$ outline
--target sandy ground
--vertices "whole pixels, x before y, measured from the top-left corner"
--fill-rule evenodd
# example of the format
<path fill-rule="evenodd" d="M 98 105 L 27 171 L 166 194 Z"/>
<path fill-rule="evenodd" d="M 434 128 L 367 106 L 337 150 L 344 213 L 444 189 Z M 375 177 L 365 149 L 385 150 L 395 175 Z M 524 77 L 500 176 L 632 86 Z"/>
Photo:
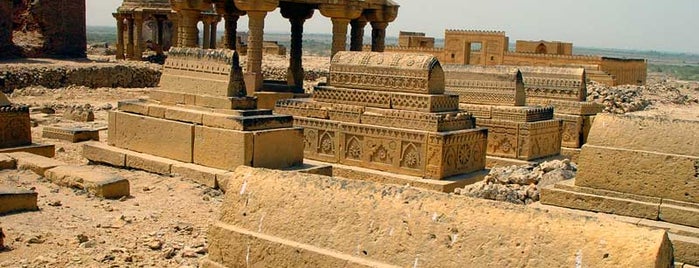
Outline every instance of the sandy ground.
<path fill-rule="evenodd" d="M 39 194 L 39 211 L 0 216 L 0 226 L 6 234 L 5 244 L 10 248 L 0 253 L 0 267 L 179 267 L 196 266 L 200 258 L 206 255 L 206 233 L 209 225 L 217 216 L 223 196 L 219 191 L 211 190 L 179 177 L 166 177 L 140 171 L 101 167 L 103 171 L 118 174 L 130 180 L 132 196 L 121 200 L 104 200 L 79 191 L 55 186 L 33 173 L 24 171 L 0 171 L 0 182 L 35 189 Z M 87 160 L 82 158 L 80 145 L 41 137 L 41 129 L 47 125 L 69 122 L 61 117 L 64 106 L 89 104 L 96 109 L 96 126 L 106 126 L 107 111 L 116 108 L 117 100 L 145 97 L 150 89 L 97 88 L 72 87 L 57 89 L 49 89 L 34 87 L 15 91 L 10 97 L 13 102 L 27 104 L 34 107 L 31 117 L 36 124 L 32 129 L 35 142 L 56 144 L 56 159 L 73 164 L 87 164 Z M 651 110 L 638 113 L 678 118 L 699 120 L 699 104 L 681 105 L 658 102 Z M 304 61 L 319 69 L 327 67 L 328 58 L 308 57 Z M 699 98 L 699 84 L 692 82 L 686 89 L 686 93 Z M 282 65 L 287 59 L 281 57 L 268 65 Z M 42 106 L 52 108 L 56 113 L 52 114 L 40 111 Z M 106 130 L 101 133 L 101 141 L 106 141 Z"/>

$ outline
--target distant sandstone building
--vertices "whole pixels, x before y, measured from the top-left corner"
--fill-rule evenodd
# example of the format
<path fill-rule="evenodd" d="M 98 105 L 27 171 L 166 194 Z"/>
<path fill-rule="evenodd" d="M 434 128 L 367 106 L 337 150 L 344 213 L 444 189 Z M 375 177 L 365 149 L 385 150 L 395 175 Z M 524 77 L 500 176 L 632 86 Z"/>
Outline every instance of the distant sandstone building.
<path fill-rule="evenodd" d="M 643 59 L 625 59 L 599 56 L 573 55 L 573 44 L 569 43 L 553 41 L 529 41 L 517 40 L 515 52 L 509 50 L 509 37 L 502 31 L 445 30 L 444 48 L 438 48 L 434 46 L 434 38 L 426 37 L 421 33 L 400 32 L 399 46 L 386 46 L 385 51 L 394 51 L 430 53 L 439 58 L 443 64 L 497 65 L 567 67 L 584 68 L 590 80 L 609 85 L 635 84 L 642 85 L 646 84 L 647 68 L 647 62 Z"/>
<path fill-rule="evenodd" d="M 21 0 L 9 1 L 0 1 L 0 58 L 17 57 L 86 57 L 86 23 L 85 0 L 31 0 Z"/>

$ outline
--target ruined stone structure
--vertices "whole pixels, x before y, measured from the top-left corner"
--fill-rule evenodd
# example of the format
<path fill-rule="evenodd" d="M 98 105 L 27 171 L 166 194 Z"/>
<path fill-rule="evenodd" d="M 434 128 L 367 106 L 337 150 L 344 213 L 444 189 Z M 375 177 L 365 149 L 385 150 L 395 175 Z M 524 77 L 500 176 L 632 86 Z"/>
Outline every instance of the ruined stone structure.
<path fill-rule="evenodd" d="M 29 152 L 49 157 L 53 157 L 55 153 L 54 145 L 42 145 L 32 143 L 31 126 L 28 106 L 18 105 L 11 104 L 7 97 L 2 93 L 0 93 L 0 153 L 19 152 Z"/>
<path fill-rule="evenodd" d="M 562 136 L 562 146 L 566 149 L 563 153 L 573 156 L 578 153 L 580 147 L 586 142 L 593 119 L 597 113 L 602 112 L 603 106 L 593 102 L 586 102 L 587 91 L 585 70 L 581 68 L 532 67 L 520 67 L 523 76 L 527 105 L 554 106 L 555 118 L 563 121 Z"/>
<path fill-rule="evenodd" d="M 534 41 L 516 40 L 516 53 L 531 53 L 542 54 L 565 55 L 573 55 L 573 44 L 564 42 L 554 41 Z"/>
<path fill-rule="evenodd" d="M 171 9 L 169 0 L 124 0 L 122 4 L 113 15 L 116 21 L 117 29 L 116 54 L 116 59 L 124 59 L 141 60 L 142 54 L 146 49 L 149 41 L 151 45 L 150 49 L 155 50 L 159 53 L 166 51 L 177 42 L 178 35 L 176 29 L 178 20 L 175 13 Z"/>
<path fill-rule="evenodd" d="M 425 47 L 410 43 L 401 43 L 397 46 L 387 46 L 385 51 L 421 53 L 429 53 L 439 58 L 441 63 L 450 64 L 465 64 L 490 66 L 495 65 L 567 67 L 585 68 L 588 79 L 611 86 L 627 84 L 642 85 L 646 84 L 647 64 L 644 59 L 624 59 L 598 56 L 572 55 L 572 43 L 540 41 L 517 41 L 515 51 L 509 51 L 509 37 L 502 31 L 445 30 L 444 48 Z"/>
<path fill-rule="evenodd" d="M 577 177 L 573 180 L 565 181 L 544 189 L 541 194 L 541 203 L 577 209 L 621 215 L 693 227 L 694 229 L 668 226 L 662 227 L 670 232 L 670 237 L 673 241 L 676 257 L 682 262 L 699 265 L 699 222 L 699 143 L 699 121 L 687 121 L 625 115 L 620 116 L 601 114 L 595 118 L 587 143 L 583 147 L 579 157 Z"/>
<path fill-rule="evenodd" d="M 502 160 L 496 161 L 491 157 L 501 157 L 528 161 L 560 154 L 561 140 L 561 121 L 553 118 L 553 107 L 524 106 L 526 101 L 523 78 L 521 73 L 516 67 L 488 66 L 447 65 L 444 67 L 447 93 L 459 95 L 460 108 L 470 112 L 476 117 L 476 126 L 488 128 L 488 142 L 487 153 L 489 157 L 489 162 L 499 165 Z"/>
<path fill-rule="evenodd" d="M 0 2 L 0 57 L 64 57 L 81 58 L 86 56 L 86 31 L 85 0 L 15 0 Z"/>
<path fill-rule="evenodd" d="M 151 91 L 149 100 L 119 101 L 119 111 L 109 112 L 109 126 L 108 143 L 113 149 L 93 146 L 85 148 L 85 157 L 93 161 L 108 163 L 112 165 L 143 169 L 162 174 L 182 173 L 189 174 L 209 167 L 224 171 L 233 170 L 240 165 L 270 168 L 286 168 L 303 164 L 303 129 L 292 127 L 292 116 L 273 115 L 271 110 L 256 109 L 257 98 L 246 96 L 242 72 L 236 52 L 229 50 L 204 50 L 196 48 L 171 48 L 164 72 L 161 88 Z M 219 75 L 223 73 L 229 73 L 227 88 L 210 86 L 201 80 L 176 87 L 172 80 Z M 205 178 L 201 182 L 212 187 L 217 187 L 216 178 Z M 155 156 L 162 160 L 148 160 Z M 161 164 L 147 164 L 154 162 Z"/>
<path fill-rule="evenodd" d="M 331 18 L 333 35 L 332 56 L 340 51 L 346 50 L 348 26 L 352 25 L 350 46 L 351 50 L 361 50 L 364 36 L 364 29 L 367 24 L 372 24 L 372 51 L 384 51 L 386 26 L 397 17 L 398 4 L 390 0 L 355 0 L 329 1 L 313 0 L 309 1 L 283 0 L 250 1 L 243 0 L 171 0 L 173 10 L 177 12 L 179 18 L 178 29 L 178 46 L 185 47 L 195 47 L 197 32 L 196 25 L 199 15 L 213 4 L 217 13 L 226 20 L 226 33 L 225 40 L 234 40 L 237 29 L 237 21 L 240 16 L 247 15 L 249 19 L 246 84 L 248 88 L 248 94 L 253 94 L 260 91 L 265 91 L 265 87 L 262 72 L 263 38 L 265 18 L 270 11 L 280 8 L 283 17 L 289 20 L 291 28 L 290 66 L 286 83 L 294 93 L 303 93 L 302 85 L 304 74 L 302 62 L 302 49 L 303 27 L 306 20 L 312 17 L 317 8 L 323 16 Z M 236 42 L 228 42 L 232 45 Z"/>
<path fill-rule="evenodd" d="M 287 53 L 286 47 L 282 45 L 278 44 L 278 42 L 274 41 L 264 41 L 263 44 L 263 55 L 272 55 L 285 56 Z"/>
<path fill-rule="evenodd" d="M 331 63 L 328 85 L 315 87 L 313 99 L 298 99 L 284 100 L 277 103 L 276 112 L 295 116 L 295 126 L 304 127 L 305 147 L 305 157 L 310 159 L 437 180 L 442 180 L 453 176 L 482 170 L 485 165 L 485 156 L 487 132 L 484 128 L 474 128 L 472 116 L 458 110 L 458 96 L 444 94 L 444 74 L 436 57 L 422 54 L 360 52 L 338 52 Z"/>
<path fill-rule="evenodd" d="M 404 47 L 409 47 L 430 48 L 434 48 L 435 39 L 432 37 L 426 37 L 425 33 L 414 32 L 410 32 L 400 31 L 398 41 L 399 39 L 399 46 Z"/>
<path fill-rule="evenodd" d="M 203 268 L 237 267 L 576 267 L 672 267 L 672 248 L 665 232 L 614 221 L 534 209 L 510 204 L 503 204 L 407 187 L 297 173 L 241 167 L 234 172 L 218 219 L 211 225 L 207 237 L 209 255 L 200 263 Z"/>

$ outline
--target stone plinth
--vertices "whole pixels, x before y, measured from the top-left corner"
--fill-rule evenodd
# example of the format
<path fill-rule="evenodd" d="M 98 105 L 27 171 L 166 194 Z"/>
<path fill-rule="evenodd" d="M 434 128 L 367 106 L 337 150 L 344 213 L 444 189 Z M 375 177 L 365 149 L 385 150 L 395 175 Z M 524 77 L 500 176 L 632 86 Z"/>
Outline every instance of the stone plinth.
<path fill-rule="evenodd" d="M 586 71 L 582 68 L 533 67 L 520 67 L 523 76 L 527 105 L 553 106 L 555 109 L 555 118 L 559 119 L 563 121 L 562 135 L 562 146 L 571 149 L 576 149 L 582 147 L 586 142 L 595 115 L 603 110 L 603 106 L 592 102 L 586 102 Z"/>
<path fill-rule="evenodd" d="M 670 267 L 672 263 L 672 247 L 665 232 L 605 219 L 599 219 L 468 198 L 407 187 L 297 173 L 238 167 L 230 180 L 220 216 L 210 228 L 207 236 L 209 243 L 209 255 L 202 261 L 202 267 L 483 267 L 572 267 L 579 263 L 592 267 Z"/>
<path fill-rule="evenodd" d="M 53 157 L 54 153 L 54 149 L 53 145 L 41 145 L 32 143 L 29 109 L 27 106 L 17 105 L 13 105 L 2 92 L 0 95 L 0 153 L 5 153 L 21 151 L 36 153 L 49 157 Z"/>
<path fill-rule="evenodd" d="M 541 197 L 542 203 L 585 210 L 589 210 L 663 221 L 696 227 L 699 227 L 699 182 L 696 177 L 699 172 L 699 122 L 628 116 L 616 116 L 603 114 L 597 116 L 590 132 L 590 137 L 587 144 L 583 146 L 578 163 L 578 175 L 573 184 L 558 184 L 543 191 Z"/>
<path fill-rule="evenodd" d="M 476 126 L 485 127 L 489 129 L 487 153 L 490 158 L 488 162 L 497 165 L 517 164 L 523 161 L 542 159 L 559 155 L 561 142 L 561 120 L 554 118 L 554 111 L 553 107 L 523 106 L 525 102 L 524 86 L 522 75 L 517 68 L 497 66 L 464 66 L 448 65 L 445 70 L 447 92 L 460 95 L 460 108 L 473 114 L 476 118 Z M 511 162 L 503 162 L 501 158 L 513 159 Z"/>
<path fill-rule="evenodd" d="M 109 112 L 109 123 L 108 144 L 117 148 L 140 154 L 118 160 L 120 153 L 98 153 L 94 150 L 86 150 L 85 155 L 90 160 L 121 166 L 135 167 L 162 174 L 171 174 L 172 170 L 166 161 L 153 161 L 152 156 L 197 166 L 227 170 L 232 170 L 241 165 L 281 169 L 301 165 L 303 160 L 303 129 L 293 127 L 292 116 L 273 114 L 271 110 L 256 110 L 257 98 L 246 96 L 242 73 L 236 52 L 229 50 L 204 50 L 192 48 L 175 48 L 169 55 L 162 80 L 161 88 L 152 92 L 149 100 L 128 100 L 119 102 L 117 111 Z M 219 80 L 206 79 L 214 75 L 219 76 Z M 215 188 L 216 183 L 205 183 Z M 104 155 L 112 155 L 105 161 Z"/>
<path fill-rule="evenodd" d="M 305 145 L 304 154 L 306 158 L 327 162 L 438 180 L 446 179 L 452 176 L 479 171 L 484 169 L 487 132 L 484 128 L 474 128 L 472 116 L 458 110 L 458 96 L 443 94 L 443 72 L 439 63 L 434 57 L 418 54 L 402 54 L 359 52 L 338 52 L 331 62 L 330 85 L 315 88 L 313 99 L 296 99 L 277 102 L 276 112 L 294 115 L 294 125 L 304 128 Z"/>

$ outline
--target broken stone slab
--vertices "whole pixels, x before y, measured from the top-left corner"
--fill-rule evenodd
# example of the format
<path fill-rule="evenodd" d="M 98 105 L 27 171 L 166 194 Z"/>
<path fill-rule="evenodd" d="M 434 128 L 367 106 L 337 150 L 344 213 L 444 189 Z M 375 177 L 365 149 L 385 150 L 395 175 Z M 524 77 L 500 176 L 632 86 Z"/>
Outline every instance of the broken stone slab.
<path fill-rule="evenodd" d="M 571 267 L 576 265 L 594 267 L 671 267 L 673 258 L 672 247 L 665 231 L 642 228 L 629 224 L 606 219 L 597 219 L 439 193 L 402 186 L 395 186 L 299 173 L 239 167 L 230 181 L 220 217 L 209 229 L 209 253 L 201 267 L 241 267 L 245 266 L 274 267 L 283 266 L 350 267 L 509 267 L 520 266 L 543 267 Z"/>
<path fill-rule="evenodd" d="M 99 131 L 98 129 L 79 127 L 55 126 L 48 126 L 43 128 L 42 137 L 62 140 L 74 143 L 91 140 L 99 141 Z"/>
<path fill-rule="evenodd" d="M 38 210 L 37 201 L 37 192 L 20 188 L 10 186 L 6 185 L 0 184 L 0 215 L 7 213 L 27 211 L 33 211 Z"/>
<path fill-rule="evenodd" d="M 92 108 L 88 107 L 78 106 L 72 107 L 67 107 L 63 114 L 63 119 L 70 120 L 78 122 L 91 122 L 95 120 L 95 116 Z"/>
<path fill-rule="evenodd" d="M 45 177 L 55 184 L 66 187 L 81 189 L 92 193 L 96 196 L 112 199 L 130 195 L 130 188 L 128 180 L 120 176 L 104 172 L 97 170 L 93 167 L 83 166 L 71 166 L 65 165 L 46 170 Z"/>
<path fill-rule="evenodd" d="M 13 153 L 10 153 L 7 155 L 16 160 L 17 169 L 24 170 L 30 170 L 35 173 L 41 176 L 45 176 L 45 172 L 50 169 L 59 166 L 66 165 L 66 163 L 50 158 L 46 157 L 25 152 L 17 152 Z"/>
<path fill-rule="evenodd" d="M 12 158 L 10 157 L 6 154 L 0 154 L 0 170 L 7 169 L 15 169 L 16 167 L 16 161 Z"/>

